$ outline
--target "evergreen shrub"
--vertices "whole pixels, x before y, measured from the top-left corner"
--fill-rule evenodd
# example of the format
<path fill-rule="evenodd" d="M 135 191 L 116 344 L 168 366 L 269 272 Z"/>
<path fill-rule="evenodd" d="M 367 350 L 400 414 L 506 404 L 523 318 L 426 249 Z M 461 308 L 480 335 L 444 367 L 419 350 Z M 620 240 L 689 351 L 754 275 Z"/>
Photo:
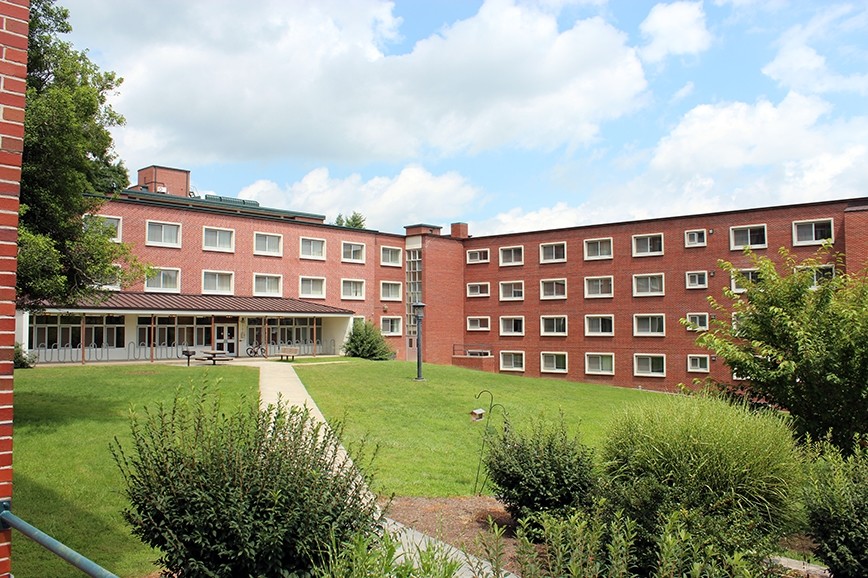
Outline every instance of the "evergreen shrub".
<path fill-rule="evenodd" d="M 358 321 L 354 323 L 352 331 L 344 346 L 345 355 L 352 357 L 357 357 L 372 360 L 384 360 L 391 359 L 394 353 L 382 335 L 379 329 L 373 323 L 366 321 Z"/>

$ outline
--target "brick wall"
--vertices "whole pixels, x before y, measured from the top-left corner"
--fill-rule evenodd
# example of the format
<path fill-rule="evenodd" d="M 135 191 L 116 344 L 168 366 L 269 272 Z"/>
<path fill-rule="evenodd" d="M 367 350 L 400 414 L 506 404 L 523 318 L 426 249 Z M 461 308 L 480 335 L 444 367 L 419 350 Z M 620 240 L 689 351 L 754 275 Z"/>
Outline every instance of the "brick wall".
<path fill-rule="evenodd" d="M 26 0 L 0 0 L 0 37 L 2 41 L 0 60 L 0 150 L 0 499 L 9 500 L 12 496 L 12 414 L 13 368 L 12 363 L 15 329 L 15 283 L 19 189 L 23 143 L 28 20 L 30 3 Z M 10 576 L 10 530 L 0 532 L 0 576 Z"/>
<path fill-rule="evenodd" d="M 464 269 L 463 265 L 464 251 L 462 243 L 453 238 L 427 235 L 423 238 L 422 255 L 422 301 L 426 304 L 423 323 L 423 358 L 425 362 L 444 364 L 452 364 L 453 344 L 461 343 L 464 319 L 461 313 L 464 308 Z"/>

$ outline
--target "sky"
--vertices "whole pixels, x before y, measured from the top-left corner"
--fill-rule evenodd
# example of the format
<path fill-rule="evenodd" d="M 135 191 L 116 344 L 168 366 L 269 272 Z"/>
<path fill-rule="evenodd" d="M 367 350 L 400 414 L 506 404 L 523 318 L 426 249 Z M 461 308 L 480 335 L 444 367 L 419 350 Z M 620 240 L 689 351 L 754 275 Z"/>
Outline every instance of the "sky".
<path fill-rule="evenodd" d="M 403 234 L 404 225 L 466 222 L 474 236 L 755 207 L 868 196 L 868 3 L 807 0 L 716 0 L 661 3 L 639 0 L 179 0 L 57 0 L 69 10 L 73 32 L 66 38 L 104 70 L 116 71 L 125 80 L 109 102 L 127 121 L 113 131 L 117 155 L 131 172 L 151 164 L 190 170 L 193 192 L 257 200 L 264 206 L 325 215 L 328 222 L 356 211 L 366 216 L 368 228 Z"/>

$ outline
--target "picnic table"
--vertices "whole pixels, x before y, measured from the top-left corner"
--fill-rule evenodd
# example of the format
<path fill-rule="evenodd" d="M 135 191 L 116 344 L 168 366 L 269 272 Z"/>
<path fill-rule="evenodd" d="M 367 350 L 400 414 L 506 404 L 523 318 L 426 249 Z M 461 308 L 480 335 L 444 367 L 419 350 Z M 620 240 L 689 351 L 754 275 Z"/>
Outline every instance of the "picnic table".
<path fill-rule="evenodd" d="M 199 361 L 210 361 L 214 366 L 219 361 L 231 361 L 234 357 L 227 356 L 225 351 L 219 350 L 204 350 L 201 357 L 194 358 Z"/>

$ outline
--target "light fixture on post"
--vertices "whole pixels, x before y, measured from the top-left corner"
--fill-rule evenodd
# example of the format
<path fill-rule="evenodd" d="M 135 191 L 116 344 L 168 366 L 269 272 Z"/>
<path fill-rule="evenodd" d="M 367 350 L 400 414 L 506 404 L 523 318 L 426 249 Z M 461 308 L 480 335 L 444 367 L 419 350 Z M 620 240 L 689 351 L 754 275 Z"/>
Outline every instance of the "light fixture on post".
<path fill-rule="evenodd" d="M 411 307 L 415 316 L 416 322 L 416 338 L 417 360 L 417 375 L 415 379 L 417 381 L 424 381 L 422 374 L 422 320 L 424 316 L 424 310 L 425 304 L 421 302 L 416 302 L 411 304 Z"/>

